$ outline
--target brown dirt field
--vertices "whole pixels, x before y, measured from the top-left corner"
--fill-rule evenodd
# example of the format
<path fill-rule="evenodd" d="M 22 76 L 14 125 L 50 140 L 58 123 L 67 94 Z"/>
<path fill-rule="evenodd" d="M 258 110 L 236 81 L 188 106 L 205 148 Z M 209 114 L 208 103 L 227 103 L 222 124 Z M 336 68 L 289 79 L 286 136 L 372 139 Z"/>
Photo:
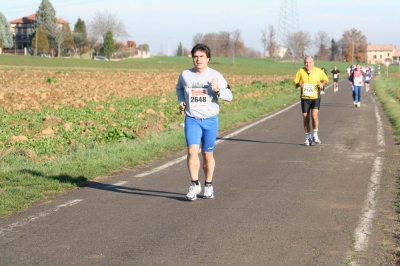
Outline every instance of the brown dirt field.
<path fill-rule="evenodd" d="M 164 95 L 175 91 L 175 86 L 180 73 L 128 72 L 67 72 L 57 73 L 53 71 L 33 70 L 27 71 L 0 71 L 2 79 L 2 85 L 0 89 L 0 106 L 4 107 L 7 112 L 11 113 L 21 110 L 39 110 L 44 106 L 49 106 L 55 110 L 64 106 L 70 106 L 78 108 L 85 106 L 88 101 L 101 102 L 105 102 L 111 96 L 116 98 L 137 97 L 152 95 Z M 233 75 L 224 75 L 229 84 L 233 87 L 238 84 L 250 84 L 253 80 L 258 80 L 264 83 L 283 80 L 289 76 L 255 76 Z"/>

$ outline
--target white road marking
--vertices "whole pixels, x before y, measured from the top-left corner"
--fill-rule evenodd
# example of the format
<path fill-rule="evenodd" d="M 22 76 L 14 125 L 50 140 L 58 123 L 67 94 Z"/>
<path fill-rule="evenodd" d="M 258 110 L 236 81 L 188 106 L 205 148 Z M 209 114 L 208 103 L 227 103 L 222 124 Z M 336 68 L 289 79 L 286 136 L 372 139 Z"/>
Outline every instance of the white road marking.
<path fill-rule="evenodd" d="M 370 179 L 370 183 L 368 187 L 367 197 L 366 197 L 359 222 L 357 227 L 354 233 L 354 248 L 355 252 L 359 252 L 366 251 L 368 246 L 369 237 L 371 233 L 372 223 L 376 209 L 375 208 L 378 200 L 377 195 L 380 185 L 380 180 L 382 175 L 383 159 L 380 157 L 376 157 L 374 163 L 373 168 Z M 377 121 L 377 143 L 378 147 L 384 147 L 385 145 L 384 132 L 381 119 L 375 99 L 370 95 L 374 104 L 375 108 L 375 113 Z M 351 262 L 351 266 L 361 265 L 359 264 L 361 263 L 356 260 Z M 380 148 L 377 152 L 384 152 L 384 149 Z"/>
<path fill-rule="evenodd" d="M 260 120 L 246 126 L 216 141 L 215 144 L 216 145 L 240 133 L 254 126 L 263 122 L 280 114 L 290 109 L 299 104 L 300 104 L 300 101 L 297 102 L 279 111 Z M 134 177 L 143 177 L 157 172 L 167 168 L 183 161 L 187 159 L 187 155 L 183 156 L 163 165 L 160 166 L 153 169 L 137 175 Z"/>
<path fill-rule="evenodd" d="M 381 157 L 377 157 L 374 162 L 373 170 L 371 175 L 367 196 L 364 203 L 361 216 L 357 227 L 354 233 L 354 248 L 355 252 L 359 252 L 366 251 L 368 244 L 369 237 L 371 233 L 372 226 L 372 222 L 374 217 L 376 204 L 377 204 L 377 194 L 379 190 L 380 185 L 380 181 L 382 170 L 383 160 Z M 358 265 L 358 261 L 354 261 L 350 264 L 353 266 Z"/>
<path fill-rule="evenodd" d="M 20 221 L 1 228 L 0 229 L 0 235 L 14 231 L 15 228 L 24 226 L 31 222 L 54 213 L 58 211 L 62 208 L 64 208 L 72 206 L 84 200 L 82 199 L 75 199 L 77 200 L 72 200 L 67 202 L 64 204 L 59 205 L 52 209 L 48 211 L 39 213 L 39 214 L 31 216 Z"/>
<path fill-rule="evenodd" d="M 374 102 L 375 109 L 375 113 L 377 121 L 377 138 L 378 146 L 385 146 L 384 131 L 383 129 L 381 117 L 380 117 L 377 105 L 375 104 L 375 100 L 370 93 L 370 97 L 371 97 L 373 102 Z"/>

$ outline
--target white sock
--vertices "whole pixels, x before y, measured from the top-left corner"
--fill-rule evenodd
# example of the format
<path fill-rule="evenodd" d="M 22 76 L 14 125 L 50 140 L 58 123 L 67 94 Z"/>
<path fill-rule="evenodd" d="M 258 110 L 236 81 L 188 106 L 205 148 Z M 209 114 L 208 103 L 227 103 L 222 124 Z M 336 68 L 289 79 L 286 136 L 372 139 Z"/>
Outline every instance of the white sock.
<path fill-rule="evenodd" d="M 308 132 L 306 134 L 307 139 L 310 139 L 311 138 L 311 134 L 312 133 Z"/>
<path fill-rule="evenodd" d="M 318 135 L 318 129 L 314 129 L 313 134 L 314 137 L 317 137 Z"/>

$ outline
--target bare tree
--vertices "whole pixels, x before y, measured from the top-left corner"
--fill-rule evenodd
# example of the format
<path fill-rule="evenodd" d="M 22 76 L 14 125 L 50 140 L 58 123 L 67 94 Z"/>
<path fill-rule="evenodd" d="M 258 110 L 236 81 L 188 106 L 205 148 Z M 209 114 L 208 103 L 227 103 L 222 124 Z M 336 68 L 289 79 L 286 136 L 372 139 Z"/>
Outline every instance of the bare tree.
<path fill-rule="evenodd" d="M 57 45 L 58 49 L 58 51 L 57 56 L 60 57 L 61 55 L 61 46 L 64 41 L 64 35 L 62 29 L 58 28 L 56 28 L 52 34 L 52 36 Z"/>
<path fill-rule="evenodd" d="M 96 47 L 98 43 L 98 40 L 96 38 L 88 36 L 90 37 L 87 38 L 87 42 L 88 48 L 90 52 L 90 56 L 92 59 L 93 53 L 92 49 L 96 49 L 96 56 L 97 54 L 98 56 L 99 47 L 97 47 L 97 50 Z"/>
<path fill-rule="evenodd" d="M 102 39 L 104 43 L 104 41 L 107 31 L 112 31 L 114 39 L 123 39 L 129 37 L 129 35 L 126 30 L 125 26 L 123 22 L 117 18 L 117 16 L 109 13 L 103 12 L 96 12 L 93 20 L 89 22 L 88 26 L 89 30 L 89 34 L 92 38 L 96 38 L 97 40 Z"/>
<path fill-rule="evenodd" d="M 218 35 L 219 50 L 219 54 L 222 56 L 227 57 L 231 55 L 231 46 L 232 48 L 231 33 L 228 31 L 220 31 Z"/>
<path fill-rule="evenodd" d="M 274 58 L 277 52 L 278 47 L 278 43 L 276 41 L 276 32 L 273 26 L 271 24 L 269 27 L 269 30 L 267 38 L 267 49 L 269 53 L 269 57 L 272 58 Z"/>
<path fill-rule="evenodd" d="M 317 58 L 320 60 L 329 60 L 330 56 L 330 50 L 329 46 L 330 40 L 328 32 L 320 31 L 315 35 L 314 42 L 314 43 L 318 50 L 317 54 Z"/>
<path fill-rule="evenodd" d="M 204 41 L 204 35 L 202 33 L 198 33 L 194 36 L 193 37 L 193 46 L 197 45 L 195 44 L 203 43 Z"/>
<path fill-rule="evenodd" d="M 244 52 L 245 48 L 244 43 L 241 36 L 241 31 L 237 29 L 231 33 L 231 39 L 232 43 L 233 55 L 235 57 L 241 57 Z"/>
<path fill-rule="evenodd" d="M 365 56 L 367 45 L 367 40 L 366 36 L 362 34 L 362 32 L 354 28 L 352 29 L 344 32 L 340 41 L 342 50 L 344 55 L 345 59 L 349 62 L 354 60 L 358 62 L 362 62 L 365 60 Z"/>
<path fill-rule="evenodd" d="M 207 45 L 210 49 L 211 50 L 213 55 L 215 56 L 220 55 L 219 50 L 219 45 L 218 34 L 214 33 L 205 33 L 203 37 L 203 43 Z"/>
<path fill-rule="evenodd" d="M 261 31 L 261 41 L 263 48 L 263 55 L 264 59 L 266 57 L 267 45 L 267 33 L 266 29 L 265 29 Z"/>
<path fill-rule="evenodd" d="M 198 43 L 202 43 L 208 46 L 212 52 L 212 56 L 226 56 L 224 57 L 232 56 L 234 64 L 234 58 L 237 57 L 242 56 L 261 57 L 261 54 L 254 51 L 249 52 L 242 39 L 240 30 L 236 30 L 232 32 L 226 31 L 221 31 L 218 33 L 209 33 L 203 34 L 199 33 L 193 36 L 193 45 Z"/>
<path fill-rule="evenodd" d="M 307 48 L 310 46 L 311 42 L 311 38 L 309 33 L 304 31 L 299 31 L 291 33 L 287 36 L 286 43 L 288 50 L 288 52 L 289 56 L 293 58 L 295 64 L 296 58 L 302 58 L 305 56 Z"/>

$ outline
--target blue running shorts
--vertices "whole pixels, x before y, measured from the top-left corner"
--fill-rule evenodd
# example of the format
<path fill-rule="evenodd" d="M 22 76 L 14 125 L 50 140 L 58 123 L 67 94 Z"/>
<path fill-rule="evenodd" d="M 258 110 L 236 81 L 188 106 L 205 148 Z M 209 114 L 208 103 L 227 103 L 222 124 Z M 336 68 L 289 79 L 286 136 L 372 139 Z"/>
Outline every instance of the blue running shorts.
<path fill-rule="evenodd" d="M 186 115 L 185 122 L 185 134 L 186 142 L 188 147 L 194 144 L 198 145 L 202 144 L 201 149 L 205 152 L 213 152 L 216 139 L 218 132 L 218 116 L 214 116 L 210 118 L 201 119 L 197 119 Z"/>

